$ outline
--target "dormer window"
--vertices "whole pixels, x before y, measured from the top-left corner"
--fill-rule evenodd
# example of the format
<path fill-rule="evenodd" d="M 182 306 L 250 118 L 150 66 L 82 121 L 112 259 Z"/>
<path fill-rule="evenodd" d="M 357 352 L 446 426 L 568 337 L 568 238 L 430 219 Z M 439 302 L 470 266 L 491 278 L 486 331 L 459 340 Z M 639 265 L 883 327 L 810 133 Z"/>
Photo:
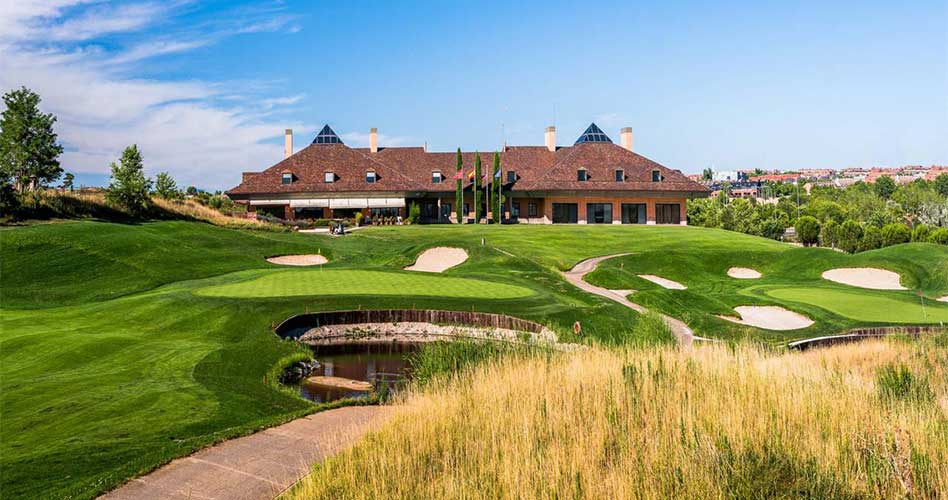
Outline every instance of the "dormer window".
<path fill-rule="evenodd" d="M 366 183 L 375 183 L 377 179 L 376 172 L 371 170 L 370 170 L 366 172 Z"/>
<path fill-rule="evenodd" d="M 441 172 L 439 171 L 433 171 L 431 175 L 431 182 L 434 184 L 439 184 L 443 182 L 444 178 Z"/>
<path fill-rule="evenodd" d="M 582 168 L 577 171 L 577 180 L 581 182 L 585 182 L 588 178 L 588 174 L 586 169 Z"/>
<path fill-rule="evenodd" d="M 621 182 L 625 181 L 624 170 L 620 169 L 616 169 L 615 172 L 615 182 Z"/>
<path fill-rule="evenodd" d="M 657 170 L 652 170 L 652 182 L 659 182 L 662 180 L 662 176 L 660 170 L 655 169 Z"/>
<path fill-rule="evenodd" d="M 293 174 L 289 172 L 285 172 L 281 174 L 281 184 L 286 185 L 292 184 L 293 180 Z"/>
<path fill-rule="evenodd" d="M 510 183 L 514 183 L 516 180 L 516 172 L 512 170 L 508 170 L 510 171 L 507 171 L 507 182 Z"/>
<path fill-rule="evenodd" d="M 335 174 L 332 172 L 325 172 L 324 177 L 324 183 L 333 183 L 335 180 Z"/>

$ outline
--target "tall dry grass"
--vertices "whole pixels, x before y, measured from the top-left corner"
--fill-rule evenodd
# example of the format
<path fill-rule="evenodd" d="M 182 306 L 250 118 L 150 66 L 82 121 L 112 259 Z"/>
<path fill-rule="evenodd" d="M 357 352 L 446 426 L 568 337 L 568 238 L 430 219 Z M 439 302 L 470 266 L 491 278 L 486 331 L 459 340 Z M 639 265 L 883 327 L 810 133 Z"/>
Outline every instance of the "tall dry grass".
<path fill-rule="evenodd" d="M 943 338 L 941 344 L 874 341 L 800 353 L 769 352 L 753 347 L 704 346 L 685 352 L 668 347 L 633 350 L 590 350 L 539 358 L 505 358 L 482 364 L 455 378 L 435 380 L 419 390 L 402 395 L 394 420 L 350 450 L 324 463 L 287 495 L 292 498 L 816 498 L 935 498 L 948 492 L 948 348 Z M 879 373 L 895 365 L 912 375 L 895 385 L 911 385 L 931 397 L 905 398 L 880 390 Z"/>

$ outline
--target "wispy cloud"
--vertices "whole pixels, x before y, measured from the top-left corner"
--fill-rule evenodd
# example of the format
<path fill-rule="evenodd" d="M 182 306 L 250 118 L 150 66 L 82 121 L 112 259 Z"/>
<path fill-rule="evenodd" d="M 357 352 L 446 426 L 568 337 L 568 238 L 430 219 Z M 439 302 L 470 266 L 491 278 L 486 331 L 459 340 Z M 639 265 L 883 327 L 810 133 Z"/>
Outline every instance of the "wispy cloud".
<path fill-rule="evenodd" d="M 280 30 L 292 31 L 293 17 L 279 15 L 280 5 L 271 6 L 264 17 L 256 7 L 219 17 L 211 24 L 197 26 L 175 19 L 175 10 L 185 2 L 117 5 L 108 2 L 76 0 L 18 0 L 0 10 L 0 92 L 24 85 L 40 93 L 44 110 L 58 115 L 57 132 L 66 149 L 61 159 L 65 170 L 103 174 L 125 146 L 135 143 L 142 149 L 149 174 L 168 169 L 181 183 L 226 189 L 239 180 L 239 171 L 263 168 L 281 158 L 282 147 L 277 140 L 284 128 L 312 129 L 305 123 L 277 121 L 273 116 L 304 99 L 302 95 L 279 95 L 272 82 L 228 82 L 168 80 L 138 77 L 142 62 L 158 56 L 170 57 L 219 42 L 230 36 Z M 117 32 L 134 41 L 129 45 L 102 44 L 99 37 Z M 154 26 L 161 26 L 160 33 L 154 35 Z M 228 96 L 244 96 L 235 100 Z"/>

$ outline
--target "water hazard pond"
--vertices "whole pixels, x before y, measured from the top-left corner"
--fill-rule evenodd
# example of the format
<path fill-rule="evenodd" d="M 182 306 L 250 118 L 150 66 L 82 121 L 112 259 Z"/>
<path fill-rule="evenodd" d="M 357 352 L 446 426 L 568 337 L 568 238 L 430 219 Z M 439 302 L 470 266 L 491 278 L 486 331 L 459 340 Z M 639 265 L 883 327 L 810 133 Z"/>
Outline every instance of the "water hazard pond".
<path fill-rule="evenodd" d="M 303 398 L 318 403 L 329 402 L 345 398 L 358 398 L 370 396 L 373 392 L 396 391 L 411 378 L 411 354 L 420 350 L 423 346 L 418 343 L 396 342 L 366 342 L 327 346 L 312 346 L 313 356 L 318 363 L 317 368 L 295 385 Z"/>

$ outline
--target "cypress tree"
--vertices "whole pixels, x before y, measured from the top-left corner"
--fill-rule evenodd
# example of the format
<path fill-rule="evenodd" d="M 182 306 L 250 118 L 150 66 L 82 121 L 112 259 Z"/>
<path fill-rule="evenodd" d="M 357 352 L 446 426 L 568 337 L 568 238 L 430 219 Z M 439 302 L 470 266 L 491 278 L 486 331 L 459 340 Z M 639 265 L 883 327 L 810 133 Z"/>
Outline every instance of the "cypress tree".
<path fill-rule="evenodd" d="M 493 168 L 492 179 L 494 192 L 493 215 L 493 219 L 495 223 L 500 223 L 501 219 L 501 210 L 502 206 L 501 195 L 502 180 L 500 177 L 500 159 L 499 155 L 495 150 L 493 160 Z"/>
<path fill-rule="evenodd" d="M 480 193 L 482 172 L 481 167 L 481 160 L 478 152 L 475 153 L 475 166 L 473 190 L 474 192 L 474 210 L 475 216 L 474 218 L 475 224 L 479 223 L 481 212 L 481 208 L 480 204 L 481 200 L 481 191 Z"/>
<path fill-rule="evenodd" d="M 464 215 L 462 214 L 463 206 L 463 166 L 461 150 L 459 147 L 457 150 L 456 164 L 457 170 L 456 191 L 455 203 L 456 215 L 458 223 L 463 225 L 464 221 Z"/>

